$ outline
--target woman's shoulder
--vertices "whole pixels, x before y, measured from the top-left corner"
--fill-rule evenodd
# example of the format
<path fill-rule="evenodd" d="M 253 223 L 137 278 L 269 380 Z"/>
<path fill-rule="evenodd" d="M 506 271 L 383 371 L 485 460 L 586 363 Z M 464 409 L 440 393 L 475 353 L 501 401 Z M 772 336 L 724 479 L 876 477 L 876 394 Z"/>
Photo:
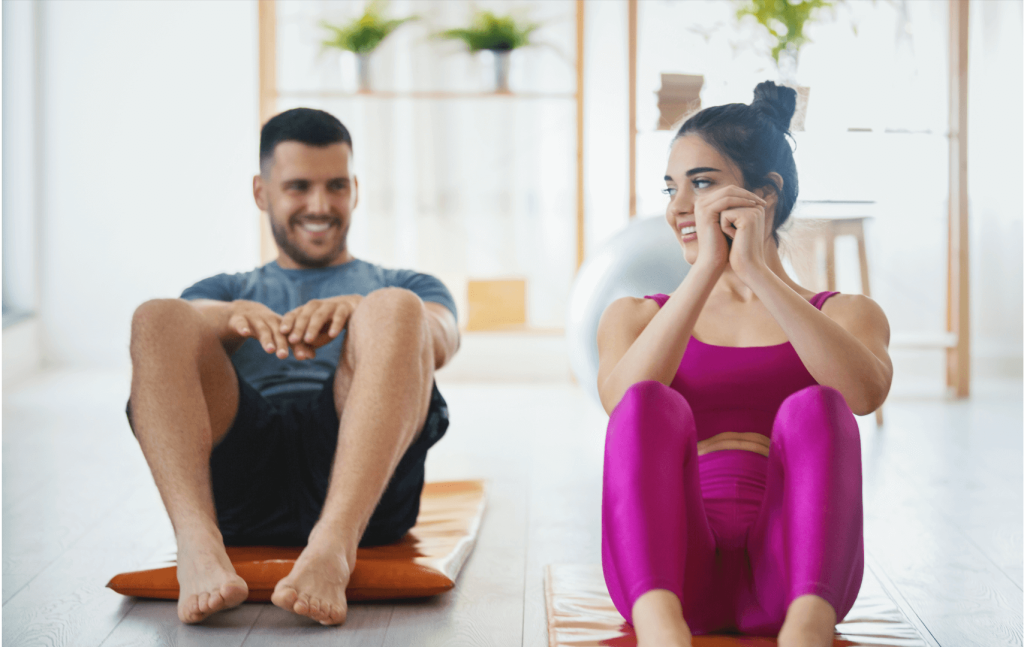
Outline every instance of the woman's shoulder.
<path fill-rule="evenodd" d="M 868 328 L 872 328 L 888 330 L 888 322 L 883 310 L 875 301 L 868 296 L 860 294 L 854 294 L 836 293 L 825 300 L 821 307 L 822 312 L 848 330 Z"/>
<path fill-rule="evenodd" d="M 599 326 L 599 331 L 611 329 L 625 329 L 642 331 L 658 312 L 660 308 L 659 303 L 652 298 L 622 297 L 612 302 L 604 311 Z"/>

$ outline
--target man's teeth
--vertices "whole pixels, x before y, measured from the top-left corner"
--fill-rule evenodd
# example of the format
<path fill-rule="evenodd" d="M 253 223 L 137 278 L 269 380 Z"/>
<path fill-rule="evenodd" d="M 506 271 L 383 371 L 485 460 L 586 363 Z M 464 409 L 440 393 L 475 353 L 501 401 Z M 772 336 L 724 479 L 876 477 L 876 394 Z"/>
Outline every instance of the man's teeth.
<path fill-rule="evenodd" d="M 306 230 L 312 232 L 322 232 L 327 230 L 330 226 L 329 222 L 318 223 L 308 222 L 304 222 L 301 226 Z"/>
<path fill-rule="evenodd" d="M 680 234 L 684 236 L 696 233 L 696 226 L 688 226 L 680 228 Z"/>

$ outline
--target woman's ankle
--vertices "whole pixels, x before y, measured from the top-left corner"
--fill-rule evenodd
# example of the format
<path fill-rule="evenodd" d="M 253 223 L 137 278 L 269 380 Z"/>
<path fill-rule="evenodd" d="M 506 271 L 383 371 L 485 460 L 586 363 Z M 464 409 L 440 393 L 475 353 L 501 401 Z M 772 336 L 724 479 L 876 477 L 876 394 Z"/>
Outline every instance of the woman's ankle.
<path fill-rule="evenodd" d="M 832 605 L 818 595 L 808 594 L 795 598 L 788 608 L 786 618 L 779 634 L 779 647 L 791 645 L 798 647 L 816 647 L 820 645 L 832 645 L 836 621 L 836 613 Z"/>
<path fill-rule="evenodd" d="M 690 646 L 692 642 L 692 635 L 683 617 L 681 603 L 676 594 L 664 589 L 654 589 L 645 593 L 638 598 L 632 607 L 633 624 L 640 647 L 668 645 Z"/>

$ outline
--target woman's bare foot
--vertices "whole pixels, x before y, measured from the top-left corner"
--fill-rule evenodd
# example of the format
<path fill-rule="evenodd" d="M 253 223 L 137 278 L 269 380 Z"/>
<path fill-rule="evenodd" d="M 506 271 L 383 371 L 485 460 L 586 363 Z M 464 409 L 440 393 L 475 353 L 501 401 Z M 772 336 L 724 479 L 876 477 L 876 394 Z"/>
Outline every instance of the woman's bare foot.
<path fill-rule="evenodd" d="M 787 612 L 786 618 L 778 637 L 778 646 L 783 647 L 830 647 L 833 643 L 836 621 L 836 613 L 832 606 L 818 595 L 808 594 L 797 598 L 792 602 Z"/>
<path fill-rule="evenodd" d="M 692 635 L 684 619 L 679 598 L 672 592 L 662 589 L 655 589 L 642 594 L 634 604 L 632 611 L 634 628 L 636 632 L 638 647 L 692 647 Z"/>
<path fill-rule="evenodd" d="M 240 605 L 248 596 L 247 584 L 236 573 L 226 553 L 220 534 L 198 532 L 192 535 L 178 537 L 177 576 L 179 584 L 178 615 L 183 623 L 199 623 L 213 613 Z"/>
<path fill-rule="evenodd" d="M 343 623 L 347 616 L 347 603 L 345 592 L 355 561 L 355 551 L 329 532 L 320 532 L 314 527 L 307 546 L 301 553 L 289 575 L 277 583 L 271 601 L 278 607 L 310 618 L 324 625 L 335 625 Z"/>

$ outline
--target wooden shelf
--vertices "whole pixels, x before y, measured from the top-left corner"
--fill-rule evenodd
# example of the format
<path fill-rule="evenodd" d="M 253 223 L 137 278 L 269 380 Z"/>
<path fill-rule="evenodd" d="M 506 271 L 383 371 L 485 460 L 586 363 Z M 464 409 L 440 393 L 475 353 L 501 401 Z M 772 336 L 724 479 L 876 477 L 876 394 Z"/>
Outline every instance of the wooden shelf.
<path fill-rule="evenodd" d="M 372 99 L 417 99 L 436 100 L 459 99 L 548 99 L 575 100 L 577 96 L 576 92 L 558 93 L 530 92 L 474 92 L 452 91 L 376 91 L 364 92 L 320 91 L 313 90 L 309 91 L 277 91 L 276 96 L 280 98 L 310 98 L 343 99 L 361 98 Z"/>

